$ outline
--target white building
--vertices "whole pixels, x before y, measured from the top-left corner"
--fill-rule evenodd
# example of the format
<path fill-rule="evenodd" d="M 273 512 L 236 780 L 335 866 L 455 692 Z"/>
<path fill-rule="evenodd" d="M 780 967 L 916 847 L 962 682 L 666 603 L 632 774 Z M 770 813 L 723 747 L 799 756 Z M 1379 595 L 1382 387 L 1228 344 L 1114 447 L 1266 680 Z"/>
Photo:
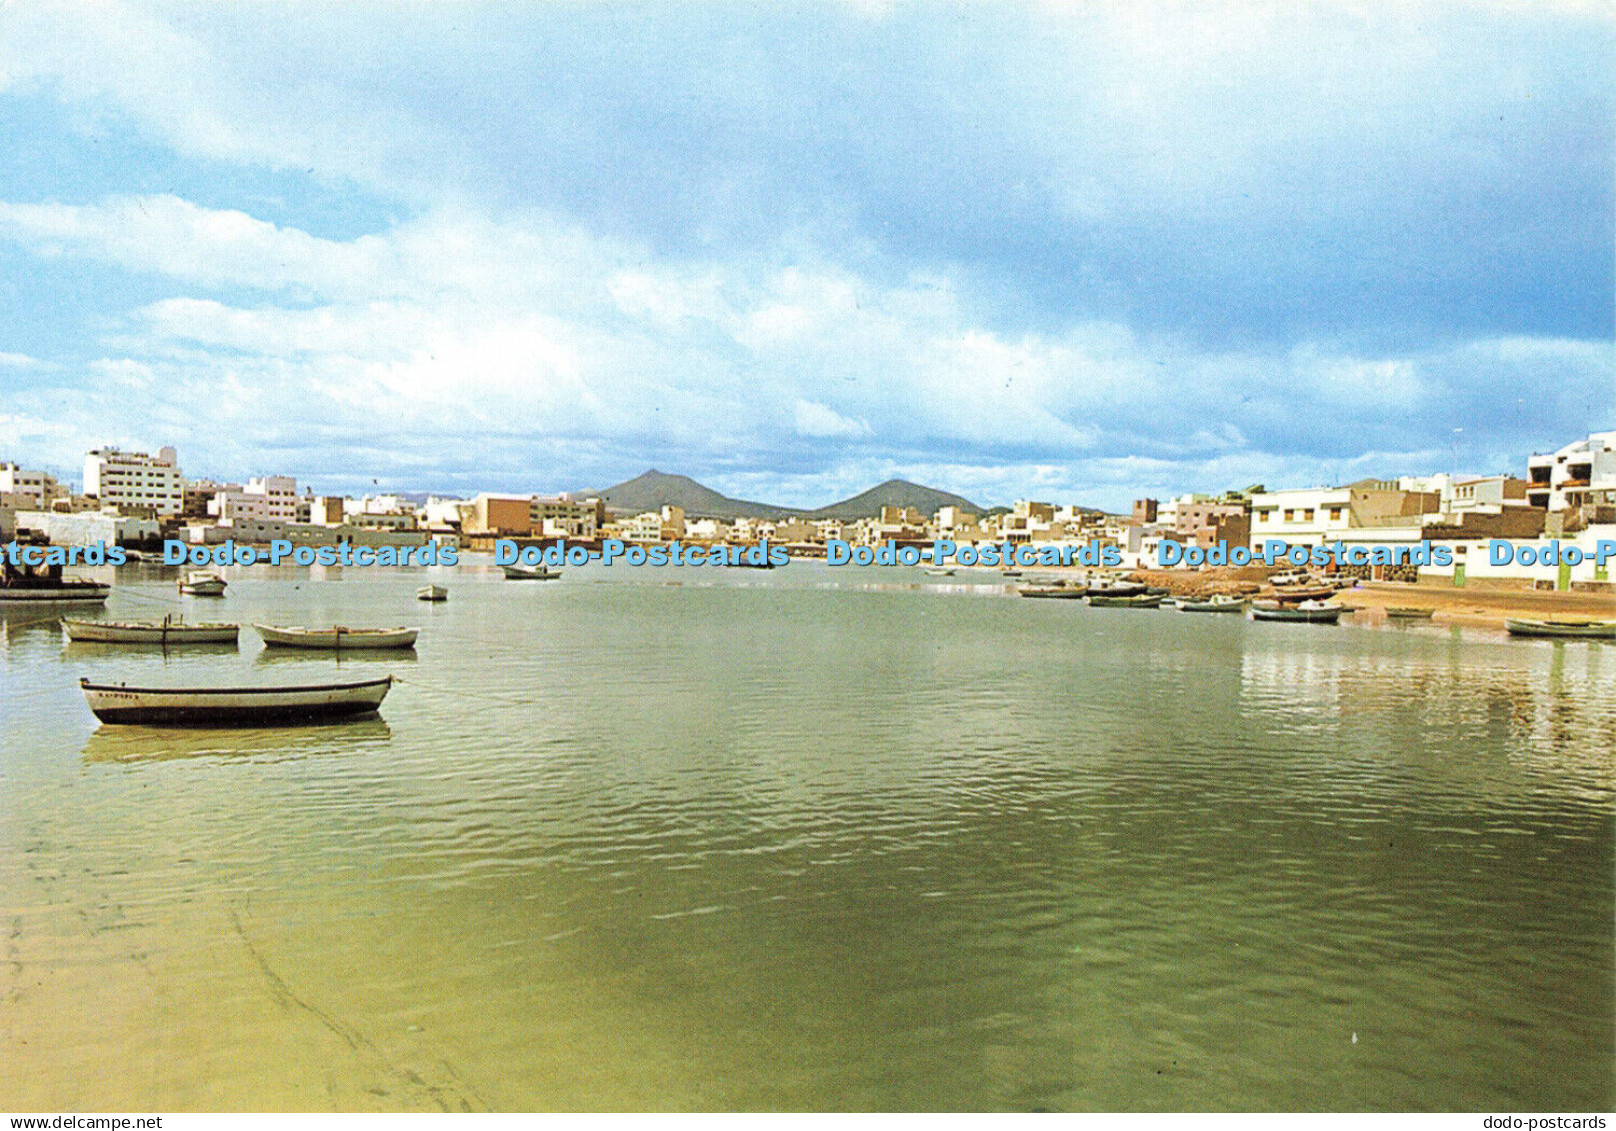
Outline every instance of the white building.
<path fill-rule="evenodd" d="M 184 500 L 184 482 L 173 447 L 164 446 L 155 457 L 139 452 L 124 452 L 112 446 L 87 453 L 84 471 L 84 492 L 97 498 L 102 507 L 115 507 L 121 511 L 146 510 L 159 515 L 177 515 L 182 511 Z"/>
<path fill-rule="evenodd" d="M 243 495 L 263 499 L 265 517 L 273 520 L 296 521 L 299 501 L 297 495 L 296 481 L 294 477 L 277 475 L 251 478 L 243 491 Z"/>
<path fill-rule="evenodd" d="M 1534 506 L 1559 511 L 1591 504 L 1616 504 L 1616 430 L 1592 434 L 1585 440 L 1579 440 L 1551 454 L 1535 454 L 1528 459 L 1528 501 Z"/>
<path fill-rule="evenodd" d="M 69 497 L 69 492 L 59 484 L 54 476 L 42 471 L 26 471 L 14 463 L 0 463 L 0 496 L 9 495 L 14 496 L 11 503 L 20 508 L 27 504 L 41 510 L 48 510 L 55 499 Z"/>
<path fill-rule="evenodd" d="M 1316 487 L 1254 493 L 1251 498 L 1250 544 L 1255 550 L 1272 538 L 1293 545 L 1317 545 L 1340 539 L 1347 530 L 1401 526 L 1419 528 L 1427 515 L 1436 515 L 1440 509 L 1439 493 L 1405 489 L 1395 481 L 1364 480 L 1342 487 Z"/>

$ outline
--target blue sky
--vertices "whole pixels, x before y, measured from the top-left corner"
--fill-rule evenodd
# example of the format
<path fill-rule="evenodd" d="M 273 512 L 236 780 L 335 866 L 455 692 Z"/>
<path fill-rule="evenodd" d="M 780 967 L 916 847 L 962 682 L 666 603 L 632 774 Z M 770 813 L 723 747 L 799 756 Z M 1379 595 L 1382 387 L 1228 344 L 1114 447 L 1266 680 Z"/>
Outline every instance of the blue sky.
<path fill-rule="evenodd" d="M 76 475 L 87 447 L 177 445 L 187 475 L 233 478 L 287 471 L 321 489 L 550 490 L 606 485 L 656 465 L 743 497 L 816 506 L 899 474 L 994 504 L 1025 496 L 1120 507 L 1136 496 L 1437 471 L 1524 471 L 1525 456 L 1615 424 L 1616 18 L 1597 4 L 941 4 L 839 1 L 810 4 L 31 4 L 0 7 L 0 457 Z"/>

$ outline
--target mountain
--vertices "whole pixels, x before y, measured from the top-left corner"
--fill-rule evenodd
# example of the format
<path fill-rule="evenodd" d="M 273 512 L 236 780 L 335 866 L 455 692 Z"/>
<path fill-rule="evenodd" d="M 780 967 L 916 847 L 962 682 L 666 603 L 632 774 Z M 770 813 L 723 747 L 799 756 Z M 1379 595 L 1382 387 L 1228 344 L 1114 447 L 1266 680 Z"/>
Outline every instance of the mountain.
<path fill-rule="evenodd" d="M 959 496 L 899 479 L 892 479 L 855 496 L 811 512 L 809 517 L 834 519 L 846 521 L 878 515 L 884 506 L 913 507 L 929 520 L 943 506 L 955 506 L 968 513 L 982 515 L 982 508 Z"/>
<path fill-rule="evenodd" d="M 572 491 L 573 497 L 601 496 L 612 511 L 629 514 L 655 510 L 667 504 L 682 507 L 688 517 L 730 520 L 744 516 L 771 519 L 778 519 L 794 515 L 810 518 L 832 518 L 845 521 L 878 515 L 883 506 L 914 507 L 929 519 L 940 507 L 953 505 L 974 514 L 983 514 L 982 509 L 962 497 L 902 480 L 890 480 L 853 497 L 818 509 L 806 510 L 729 498 L 686 476 L 666 474 L 654 469 L 603 491 Z"/>
<path fill-rule="evenodd" d="M 609 509 L 622 513 L 633 514 L 657 510 L 666 504 L 682 507 L 688 517 L 730 520 L 744 516 L 777 519 L 796 512 L 762 503 L 731 499 L 685 476 L 668 474 L 652 469 L 634 478 L 601 491 L 572 492 L 574 497 L 598 496 L 604 500 Z"/>

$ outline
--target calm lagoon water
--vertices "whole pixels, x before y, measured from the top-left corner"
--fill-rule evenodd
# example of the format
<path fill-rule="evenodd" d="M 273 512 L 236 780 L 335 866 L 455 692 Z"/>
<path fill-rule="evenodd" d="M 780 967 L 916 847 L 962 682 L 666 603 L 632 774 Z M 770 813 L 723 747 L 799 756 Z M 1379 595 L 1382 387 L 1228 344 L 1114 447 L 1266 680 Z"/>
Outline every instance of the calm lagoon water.
<path fill-rule="evenodd" d="M 234 570 L 225 600 L 177 599 L 170 571 L 122 569 L 107 616 L 422 626 L 415 652 L 350 659 L 266 654 L 247 627 L 239 649 L 159 651 L 68 644 L 37 609 L 0 617 L 0 1110 L 949 1109 L 1610 1109 L 1613 1081 L 1616 647 L 1430 626 L 1304 626 L 1013 599 L 994 574 L 927 579 L 919 571 L 836 569 L 800 562 L 780 571 L 570 569 L 561 583 L 503 583 L 496 571 Z M 380 720 L 279 731 L 178 731 L 96 725 L 77 678 L 225 684 L 398 674 Z M 428 579 L 451 587 L 444 606 L 412 599 Z"/>

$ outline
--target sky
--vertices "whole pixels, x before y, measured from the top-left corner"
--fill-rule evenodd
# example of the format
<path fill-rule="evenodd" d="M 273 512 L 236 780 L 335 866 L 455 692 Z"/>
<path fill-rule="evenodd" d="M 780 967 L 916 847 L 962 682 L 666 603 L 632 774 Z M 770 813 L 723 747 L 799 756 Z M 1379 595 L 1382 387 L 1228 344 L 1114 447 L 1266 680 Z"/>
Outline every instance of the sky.
<path fill-rule="evenodd" d="M 656 466 L 741 497 L 809 508 L 902 476 L 993 506 L 1026 497 L 1123 509 L 1135 497 L 1451 471 L 1524 474 L 1526 457 L 1616 425 L 1616 8 L 1596 3 L 910 3 L 899 0 L 733 3 L 50 3 L 0 4 L 0 458 L 78 478 L 90 447 L 176 448 L 190 478 L 290 474 L 322 491 L 548 492 L 606 486 Z"/>

